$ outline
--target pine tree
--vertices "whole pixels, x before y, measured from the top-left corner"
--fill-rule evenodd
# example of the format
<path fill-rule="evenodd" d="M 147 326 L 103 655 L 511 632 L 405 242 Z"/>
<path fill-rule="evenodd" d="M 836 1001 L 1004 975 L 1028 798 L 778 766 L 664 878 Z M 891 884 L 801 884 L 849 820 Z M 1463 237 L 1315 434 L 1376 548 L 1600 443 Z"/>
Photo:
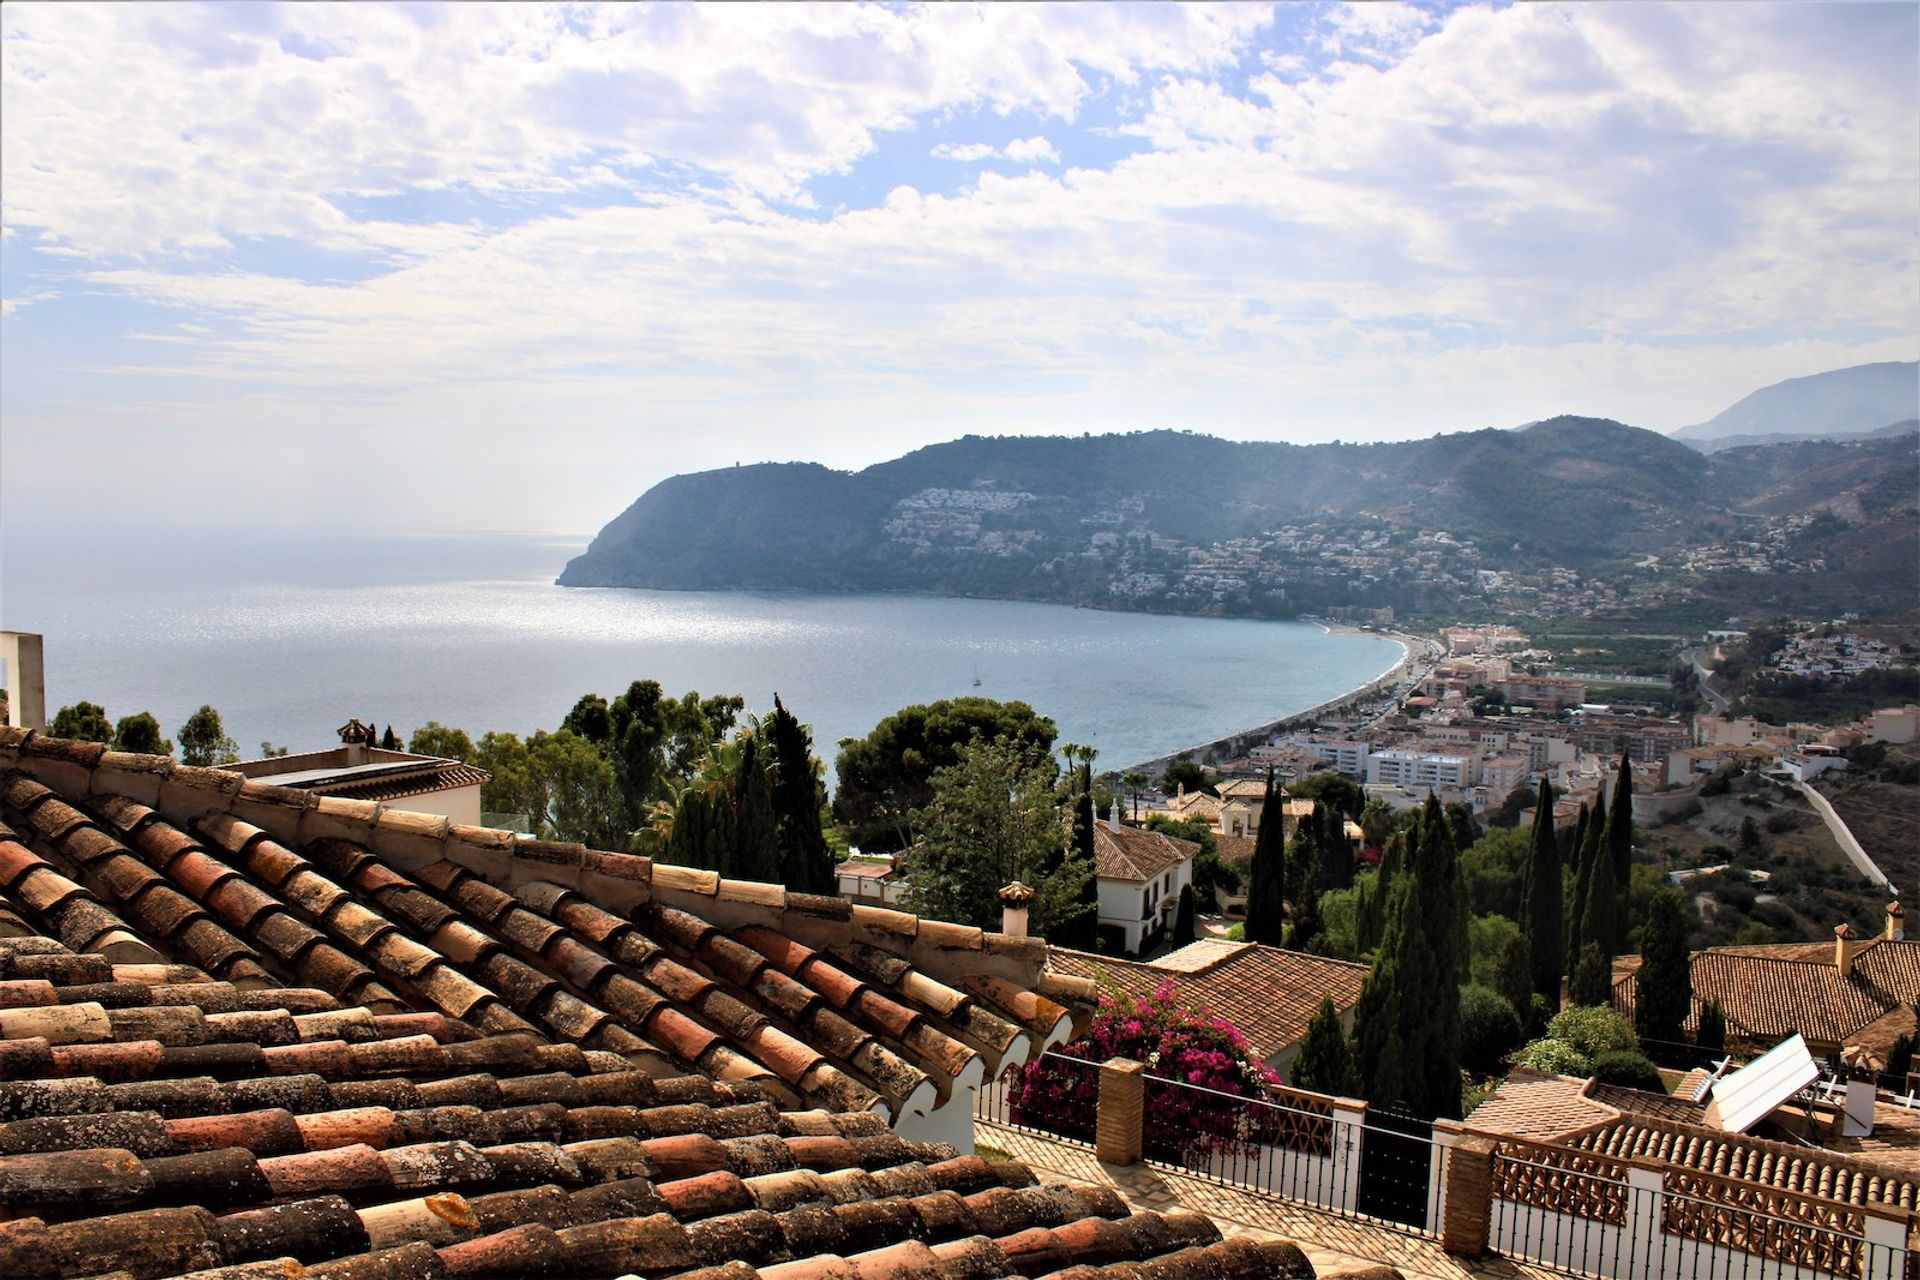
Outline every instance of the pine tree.
<path fill-rule="evenodd" d="M 1628 932 L 1627 913 L 1625 909 L 1631 882 L 1632 816 L 1632 776 L 1630 759 L 1624 751 L 1620 760 L 1606 834 L 1606 846 L 1614 877 L 1615 891 L 1620 908 L 1615 911 L 1616 932 L 1609 942 L 1614 953 L 1625 952 Z"/>
<path fill-rule="evenodd" d="M 1687 900 L 1680 890 L 1668 888 L 1655 893 L 1651 903 L 1642 941 L 1642 965 L 1638 976 L 1635 1006 L 1637 1029 L 1642 1038 L 1679 1043 L 1683 1039 L 1684 1025 L 1692 1006 L 1692 993 Z"/>
<path fill-rule="evenodd" d="M 825 838 L 821 816 L 826 800 L 818 762 L 812 754 L 810 730 L 787 710 L 776 693 L 773 710 L 763 726 L 771 762 L 772 801 L 776 819 L 779 880 L 790 891 L 832 896 L 837 890 L 834 858 Z"/>
<path fill-rule="evenodd" d="M 1348 1096 L 1357 1088 L 1353 1051 L 1331 998 L 1325 996 L 1311 1020 L 1289 1074 L 1293 1088 L 1338 1096 Z"/>
<path fill-rule="evenodd" d="M 1284 829 L 1280 798 L 1271 769 L 1267 777 L 1261 823 L 1257 832 L 1250 868 L 1250 882 L 1244 933 L 1247 941 L 1280 947 L 1284 941 L 1286 895 Z"/>
<path fill-rule="evenodd" d="M 1565 955 L 1562 939 L 1564 900 L 1563 871 L 1554 820 L 1552 788 L 1544 774 L 1540 779 L 1531 844 L 1531 855 L 1524 880 L 1522 918 L 1527 930 L 1531 956 L 1532 990 L 1557 1005 L 1560 995 Z"/>
<path fill-rule="evenodd" d="M 1390 887 L 1385 931 L 1377 959 L 1356 1011 L 1356 1045 L 1369 1101 L 1382 1106 L 1402 1106 L 1425 1118 L 1459 1118 L 1461 1100 L 1459 987 L 1466 976 L 1465 895 L 1451 833 L 1436 801 L 1430 799 L 1421 820 L 1418 846 L 1405 872 Z"/>

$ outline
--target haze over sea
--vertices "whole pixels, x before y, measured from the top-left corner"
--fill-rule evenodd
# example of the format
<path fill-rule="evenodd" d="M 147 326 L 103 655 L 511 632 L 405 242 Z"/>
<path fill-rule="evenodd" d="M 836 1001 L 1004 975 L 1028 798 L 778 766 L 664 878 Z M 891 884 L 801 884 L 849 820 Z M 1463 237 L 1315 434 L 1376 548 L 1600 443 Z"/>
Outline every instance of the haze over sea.
<path fill-rule="evenodd" d="M 263 538 L 249 534 L 149 542 L 136 533 L 54 541 L 16 528 L 0 562 L 0 626 L 45 633 L 49 712 L 84 698 L 103 704 L 112 718 L 151 709 L 170 737 L 201 702 L 216 706 L 247 757 L 266 739 L 302 751 L 335 744 L 333 730 L 354 715 L 405 734 L 431 718 L 479 733 L 554 728 L 581 693 L 618 694 L 633 678 L 656 678 L 668 692 L 740 693 L 754 712 L 770 708 L 775 691 L 815 732 L 816 748 L 830 765 L 837 740 L 866 733 L 884 715 L 906 704 L 969 694 L 1027 701 L 1057 721 L 1063 738 L 1099 748 L 1097 767 L 1117 768 L 1313 706 L 1375 677 L 1399 660 L 1400 645 L 1383 637 L 1329 633 L 1312 624 L 1172 617 L 1011 602 L 935 597 L 561 589 L 551 580 L 583 540 L 521 536 Z"/>

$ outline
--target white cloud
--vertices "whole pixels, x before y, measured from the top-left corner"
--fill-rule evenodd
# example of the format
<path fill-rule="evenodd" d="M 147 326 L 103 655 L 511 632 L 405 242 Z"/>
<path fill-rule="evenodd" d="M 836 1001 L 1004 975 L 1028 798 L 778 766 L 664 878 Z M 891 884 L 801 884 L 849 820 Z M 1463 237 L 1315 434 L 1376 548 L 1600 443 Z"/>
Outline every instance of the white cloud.
<path fill-rule="evenodd" d="M 763 455 L 859 464 L 959 432 L 1186 426 L 1242 436 L 1373 437 L 1593 411 L 1668 428 L 1706 417 L 1758 384 L 1838 365 L 1917 354 L 1913 228 L 1920 219 L 1920 111 L 1910 59 L 1914 10 L 1640 5 L 1330 12 L 1297 49 L 1257 45 L 1264 9 L 1180 6 L 503 8 L 215 10 L 243 28 L 214 30 L 197 10 L 7 5 L 4 87 L 7 252 L 61 253 L 66 272 L 30 286 L 164 307 L 184 323 L 129 323 L 146 341 L 72 355 L 74 393 L 33 401 L 8 386 L 7 448 L 47 452 L 116 438 L 153 467 L 169 444 L 206 466 L 238 429 L 375 430 L 395 462 L 453 468 L 447 511 L 483 492 L 586 524 L 664 473 Z M 987 166 L 951 196 L 882 177 L 883 198 L 810 200 L 911 129 L 914 155 Z M 280 261 L 262 243 L 340 255 L 362 269 L 338 272 Z M 526 452 L 510 481 L 484 479 L 482 461 Z M 1001 147 L 974 139 L 1040 129 Z M 314 456 L 316 477 L 349 462 Z"/>

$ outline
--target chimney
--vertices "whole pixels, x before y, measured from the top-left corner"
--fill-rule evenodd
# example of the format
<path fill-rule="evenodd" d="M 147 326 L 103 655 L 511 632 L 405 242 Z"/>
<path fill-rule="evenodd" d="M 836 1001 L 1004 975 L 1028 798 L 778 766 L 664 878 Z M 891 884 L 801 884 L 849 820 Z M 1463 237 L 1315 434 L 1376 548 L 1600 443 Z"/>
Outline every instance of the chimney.
<path fill-rule="evenodd" d="M 1843 922 L 1835 928 L 1835 967 L 1842 978 L 1850 977 L 1858 944 L 1856 935 L 1849 925 Z"/>
<path fill-rule="evenodd" d="M 47 727 L 42 634 L 6 631 L 0 633 L 0 661 L 5 663 L 8 701 L 7 723 L 11 726 L 44 731 Z"/>
<path fill-rule="evenodd" d="M 370 762 L 369 749 L 375 740 L 375 730 L 353 717 L 337 731 L 345 749 L 346 763 L 349 767 L 364 765 Z"/>
<path fill-rule="evenodd" d="M 1026 937 L 1028 932 L 1029 905 L 1035 894 L 1034 889 L 1017 880 L 1000 890 L 998 895 L 1003 907 L 1002 926 L 1001 932 L 1011 937 Z"/>
<path fill-rule="evenodd" d="M 1122 828 L 1119 805 L 1117 799 L 1111 802 L 1108 818 L 1108 829 L 1112 832 L 1119 832 Z"/>
<path fill-rule="evenodd" d="M 1885 938 L 1889 940 L 1902 940 L 1904 936 L 1903 920 L 1904 910 L 1900 903 L 1897 899 L 1887 904 Z"/>

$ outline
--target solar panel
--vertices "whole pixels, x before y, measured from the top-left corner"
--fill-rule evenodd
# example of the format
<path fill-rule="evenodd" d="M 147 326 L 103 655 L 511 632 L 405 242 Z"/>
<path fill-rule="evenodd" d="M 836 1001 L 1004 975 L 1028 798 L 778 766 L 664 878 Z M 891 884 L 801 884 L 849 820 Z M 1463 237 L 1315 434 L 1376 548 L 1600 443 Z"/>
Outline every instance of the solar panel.
<path fill-rule="evenodd" d="M 1802 1036 L 1797 1033 L 1747 1065 L 1713 1083 L 1710 1116 L 1726 1132 L 1745 1133 L 1802 1090 L 1816 1082 L 1821 1074 Z"/>

